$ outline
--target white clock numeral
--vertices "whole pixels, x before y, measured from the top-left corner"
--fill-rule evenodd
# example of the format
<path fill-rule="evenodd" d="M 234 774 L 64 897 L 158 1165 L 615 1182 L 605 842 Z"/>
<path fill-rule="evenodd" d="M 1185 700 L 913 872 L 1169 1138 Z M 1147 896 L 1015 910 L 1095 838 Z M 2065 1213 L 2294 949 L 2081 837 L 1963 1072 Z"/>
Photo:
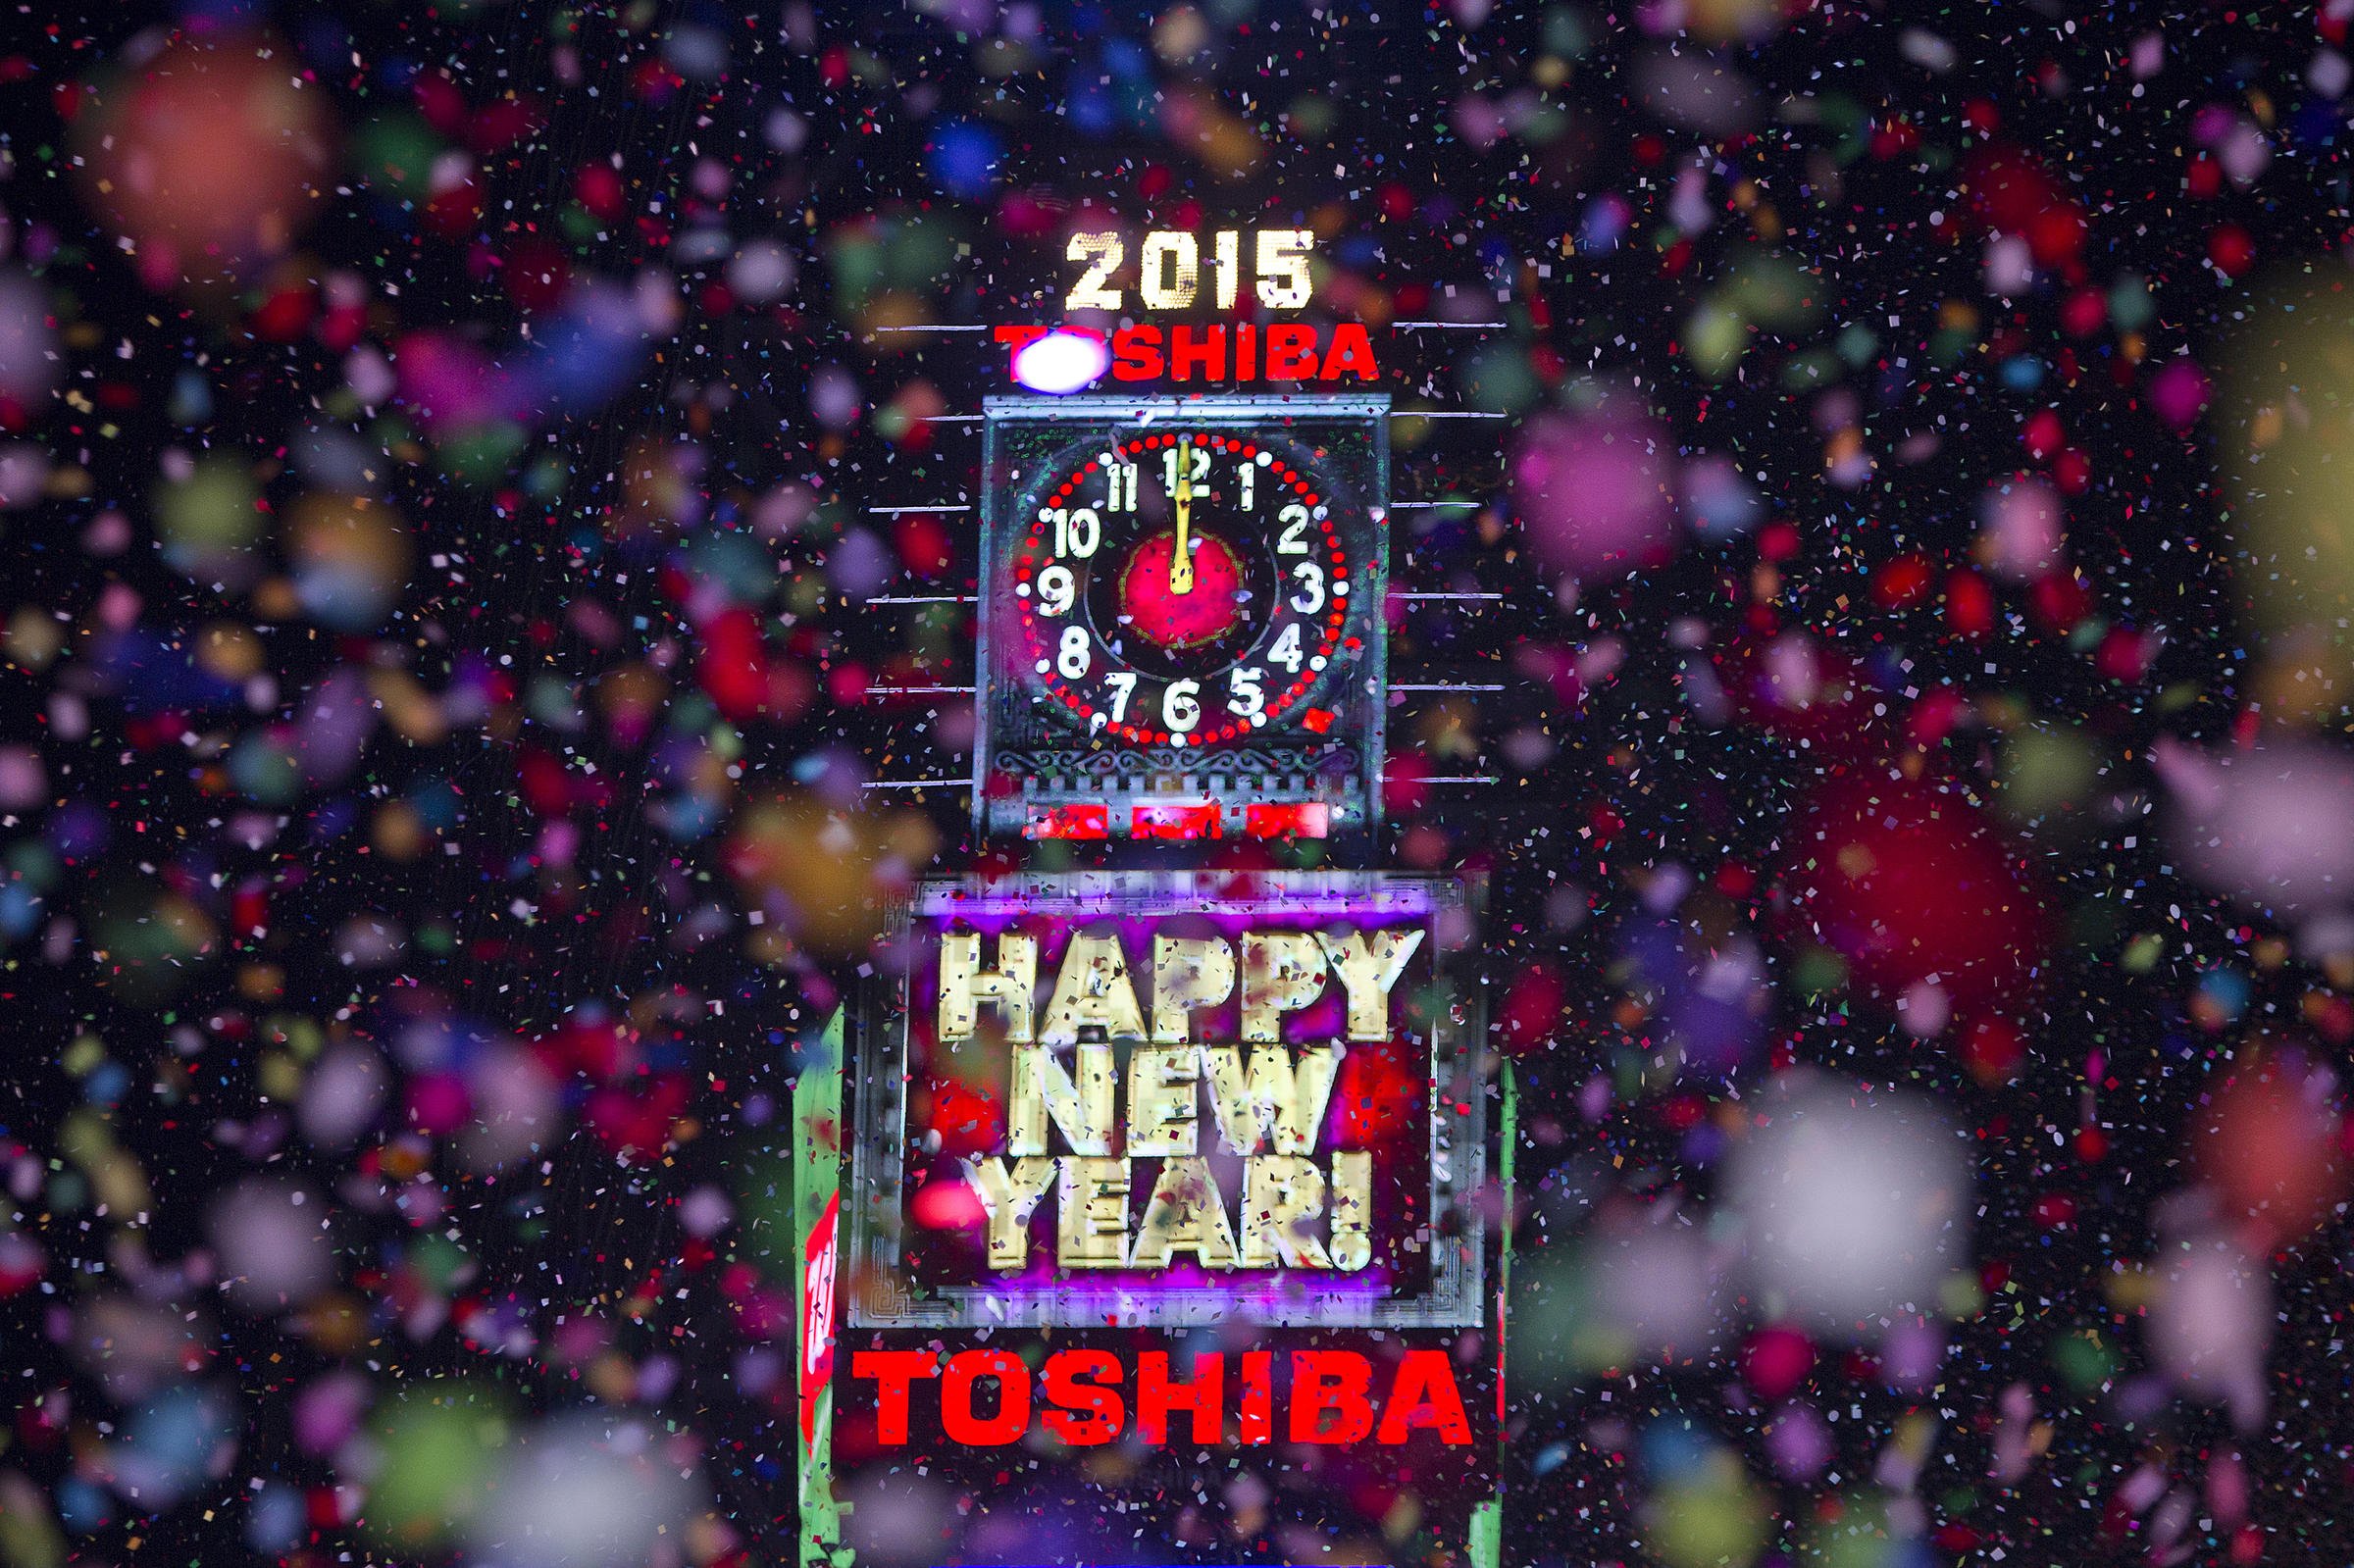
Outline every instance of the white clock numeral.
<path fill-rule="evenodd" d="M 1286 626 L 1269 650 L 1267 657 L 1270 663 L 1282 665 L 1289 673 L 1297 674 L 1303 662 L 1301 627 L 1295 623 Z"/>
<path fill-rule="evenodd" d="M 1283 525 L 1276 548 L 1279 554 L 1305 554 L 1310 552 L 1310 544 L 1305 534 L 1311 518 L 1304 505 L 1295 502 L 1284 507 L 1279 513 L 1279 519 Z"/>
<path fill-rule="evenodd" d="M 1110 720 L 1114 723 L 1125 722 L 1128 707 L 1139 681 L 1139 676 L 1134 672 L 1122 671 L 1106 675 L 1105 683 L 1111 692 Z"/>
<path fill-rule="evenodd" d="M 1164 691 L 1162 703 L 1163 720 L 1173 733 L 1189 733 L 1198 726 L 1202 717 L 1202 708 L 1198 700 L 1200 682 L 1188 679 L 1172 683 Z"/>
<path fill-rule="evenodd" d="M 1105 463 L 1106 498 L 1103 509 L 1108 512 L 1135 512 L 1138 506 L 1137 489 L 1139 465 L 1133 462 Z"/>
<path fill-rule="evenodd" d="M 1236 666 L 1230 671 L 1228 708 L 1236 715 L 1246 718 L 1254 717 L 1263 711 L 1264 695 L 1260 684 L 1264 672 L 1245 666 Z"/>
<path fill-rule="evenodd" d="M 1037 586 L 1043 612 L 1050 616 L 1059 616 L 1067 612 L 1075 602 L 1076 582 L 1070 569 L 1059 564 L 1051 564 L 1039 573 Z"/>
<path fill-rule="evenodd" d="M 1254 481 L 1256 466 L 1254 462 L 1245 461 L 1237 465 L 1239 491 L 1239 506 L 1241 510 L 1250 511 L 1254 509 Z"/>
<path fill-rule="evenodd" d="M 1100 543 L 1101 526 L 1099 513 L 1093 508 L 1065 509 L 1049 509 L 1047 516 L 1053 528 L 1053 544 L 1051 553 L 1056 556 L 1083 559 L 1093 557 Z"/>
<path fill-rule="evenodd" d="M 1177 487 L 1177 473 L 1180 449 L 1191 451 L 1189 481 L 1197 483 L 1207 480 L 1211 459 L 1207 446 L 1188 443 L 1183 447 L 1171 446 L 1163 450 L 1164 489 L 1173 497 Z"/>
<path fill-rule="evenodd" d="M 1065 629 L 1060 639 L 1055 668 L 1067 680 L 1077 681 L 1086 678 L 1092 664 L 1090 638 L 1086 630 L 1076 625 Z"/>
<path fill-rule="evenodd" d="M 1323 572 L 1314 562 L 1301 562 L 1294 567 L 1291 575 L 1301 585 L 1290 601 L 1292 608 L 1304 614 L 1313 613 L 1321 609 L 1326 601 Z"/>

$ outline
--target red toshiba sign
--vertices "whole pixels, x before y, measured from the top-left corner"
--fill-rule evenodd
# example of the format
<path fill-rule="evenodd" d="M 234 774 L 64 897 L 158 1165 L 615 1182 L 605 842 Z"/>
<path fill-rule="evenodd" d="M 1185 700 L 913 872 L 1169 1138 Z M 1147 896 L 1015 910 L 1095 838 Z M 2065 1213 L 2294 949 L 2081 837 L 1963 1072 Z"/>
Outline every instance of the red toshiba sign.
<path fill-rule="evenodd" d="M 1087 327 L 998 326 L 992 335 L 1013 355 L 1053 329 L 1109 343 L 1111 379 L 1120 382 L 1149 380 L 1293 383 L 1378 380 L 1379 374 L 1368 329 L 1361 323 L 1342 323 L 1326 329 L 1303 323 L 1244 324 L 1131 324 L 1108 331 Z"/>
<path fill-rule="evenodd" d="M 951 1443 L 988 1446 L 1012 1444 L 1039 1428 L 1077 1447 L 1109 1442 L 1133 1427 L 1147 1444 L 1166 1444 L 1173 1418 L 1183 1417 L 1188 1429 L 1177 1441 L 1214 1447 L 1230 1428 L 1245 1446 L 1281 1440 L 1305 1444 L 1404 1443 L 1415 1430 L 1430 1429 L 1447 1444 L 1469 1444 L 1473 1435 L 1449 1354 L 1435 1348 L 1408 1349 L 1377 1380 L 1373 1358 L 1353 1350 L 1291 1350 L 1280 1399 L 1274 1351 L 1194 1355 L 1186 1378 L 1175 1379 L 1166 1351 L 1136 1354 L 1132 1401 L 1124 1360 L 1107 1349 L 1072 1349 L 1047 1354 L 1034 1380 L 1027 1361 L 1005 1350 L 983 1347 L 941 1356 L 923 1349 L 855 1351 L 850 1374 L 873 1383 L 879 1442 L 906 1445 L 915 1385 L 938 1380 L 940 1429 Z M 976 1396 L 976 1385 L 986 1378 L 993 1385 L 987 1396 Z M 1234 1380 L 1227 1377 L 1228 1360 L 1238 1363 Z"/>

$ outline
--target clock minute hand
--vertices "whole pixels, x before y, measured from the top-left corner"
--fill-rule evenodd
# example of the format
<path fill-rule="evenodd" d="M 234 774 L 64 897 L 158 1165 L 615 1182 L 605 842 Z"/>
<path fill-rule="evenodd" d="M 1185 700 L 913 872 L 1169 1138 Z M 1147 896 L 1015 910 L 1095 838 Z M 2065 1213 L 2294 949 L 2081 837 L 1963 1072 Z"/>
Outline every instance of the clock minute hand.
<path fill-rule="evenodd" d="M 1180 595 L 1191 593 L 1194 586 L 1195 574 L 1190 552 L 1190 515 L 1192 496 L 1190 478 L 1191 445 L 1181 445 L 1177 454 L 1178 475 L 1174 496 L 1175 530 L 1168 582 L 1169 592 Z"/>

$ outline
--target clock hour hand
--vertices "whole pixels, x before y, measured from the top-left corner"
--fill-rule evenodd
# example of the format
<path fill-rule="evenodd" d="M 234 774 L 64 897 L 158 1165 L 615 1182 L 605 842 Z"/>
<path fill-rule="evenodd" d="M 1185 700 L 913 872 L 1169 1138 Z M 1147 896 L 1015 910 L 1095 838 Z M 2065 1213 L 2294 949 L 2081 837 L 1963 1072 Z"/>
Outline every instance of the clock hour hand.
<path fill-rule="evenodd" d="M 1180 595 L 1190 593 L 1194 586 L 1195 573 L 1190 550 L 1190 514 L 1192 498 L 1190 476 L 1191 445 L 1181 444 L 1177 454 L 1177 479 L 1174 496 L 1175 530 L 1168 581 L 1169 592 Z"/>

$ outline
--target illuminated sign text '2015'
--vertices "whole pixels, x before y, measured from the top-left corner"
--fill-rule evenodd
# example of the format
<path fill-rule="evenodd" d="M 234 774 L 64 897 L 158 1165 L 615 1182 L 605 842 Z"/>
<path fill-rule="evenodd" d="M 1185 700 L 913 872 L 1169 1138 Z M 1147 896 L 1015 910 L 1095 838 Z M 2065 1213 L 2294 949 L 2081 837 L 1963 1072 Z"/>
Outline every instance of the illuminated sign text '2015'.
<path fill-rule="evenodd" d="M 1016 360 L 1025 348 L 1052 331 L 1105 344 L 1109 376 L 1114 381 L 1230 382 L 1238 383 L 1376 382 L 1380 377 L 1370 333 L 1362 322 L 1342 322 L 1327 328 L 1301 322 L 1208 320 L 1167 324 L 1132 320 L 1110 328 L 1075 322 L 1057 328 L 1030 325 L 997 327 L 993 340 L 1006 348 L 1016 380 L 1022 379 Z M 1209 233 L 1205 266 L 1203 236 L 1181 229 L 1151 229 L 1140 245 L 1132 289 L 1139 309 L 1148 315 L 1194 311 L 1235 312 L 1245 301 L 1245 238 L 1249 239 L 1251 298 L 1264 312 L 1299 312 L 1311 304 L 1313 233 L 1305 228 L 1254 230 L 1222 229 Z M 1069 239 L 1068 260 L 1086 265 L 1063 300 L 1065 311 L 1118 313 L 1127 308 L 1130 290 L 1119 282 L 1130 250 L 1118 230 L 1080 231 Z"/>

